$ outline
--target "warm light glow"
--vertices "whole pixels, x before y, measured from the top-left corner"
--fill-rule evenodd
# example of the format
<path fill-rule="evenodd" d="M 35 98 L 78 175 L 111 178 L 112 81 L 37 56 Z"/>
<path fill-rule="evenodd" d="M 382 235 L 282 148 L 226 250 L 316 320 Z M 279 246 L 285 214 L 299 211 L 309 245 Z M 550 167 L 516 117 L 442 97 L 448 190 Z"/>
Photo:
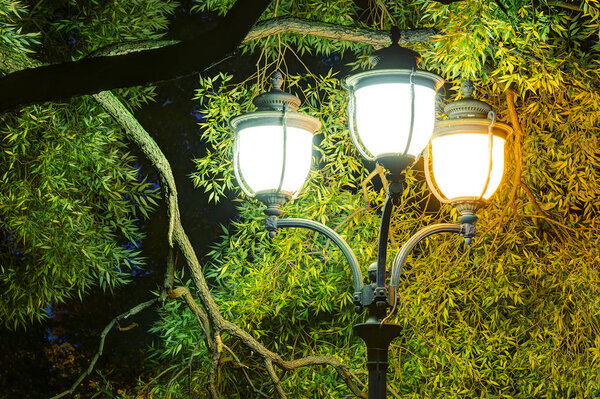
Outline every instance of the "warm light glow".
<path fill-rule="evenodd" d="M 411 114 L 411 102 L 410 83 L 387 83 L 370 85 L 357 89 L 355 93 L 356 101 L 356 122 L 357 132 L 366 149 L 375 157 L 388 153 L 404 153 L 409 135 Z M 435 97 L 436 93 L 433 88 L 415 84 L 415 107 L 413 132 L 408 154 L 416 156 L 424 149 L 430 139 L 434 127 L 435 117 Z"/>
<path fill-rule="evenodd" d="M 440 191 L 446 198 L 451 199 L 461 197 L 479 197 L 483 191 L 489 170 L 489 136 L 485 134 L 478 134 L 461 133 L 457 134 L 450 134 L 438 137 L 432 138 L 432 170 L 435 181 Z M 504 169 L 504 149 L 505 139 L 493 136 L 492 167 L 489 184 L 482 198 L 487 199 L 497 190 L 502 178 Z"/>
<path fill-rule="evenodd" d="M 238 134 L 239 167 L 241 175 L 252 191 L 256 192 L 267 190 L 277 190 L 279 186 L 283 167 L 283 126 L 256 126 L 242 129 Z M 301 189 L 310 170 L 312 155 L 312 133 L 302 129 L 288 126 L 287 130 L 286 161 L 284 178 L 281 190 L 294 193 Z"/>

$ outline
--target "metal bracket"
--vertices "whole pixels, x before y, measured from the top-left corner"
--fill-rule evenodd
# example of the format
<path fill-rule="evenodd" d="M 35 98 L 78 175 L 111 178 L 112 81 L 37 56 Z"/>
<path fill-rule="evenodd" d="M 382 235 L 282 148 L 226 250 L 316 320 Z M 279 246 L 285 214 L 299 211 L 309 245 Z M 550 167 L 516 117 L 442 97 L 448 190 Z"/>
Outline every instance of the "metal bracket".
<path fill-rule="evenodd" d="M 274 215 L 270 215 L 266 217 L 265 222 L 265 227 L 267 231 L 268 231 L 271 238 L 275 238 L 274 237 L 278 229 L 277 220 L 278 222 L 278 217 Z"/>
<path fill-rule="evenodd" d="M 468 223 L 462 223 L 461 228 L 460 234 L 464 239 L 465 237 L 465 243 L 469 245 L 470 243 L 471 245 L 472 238 L 476 236 L 476 227 L 474 224 Z"/>

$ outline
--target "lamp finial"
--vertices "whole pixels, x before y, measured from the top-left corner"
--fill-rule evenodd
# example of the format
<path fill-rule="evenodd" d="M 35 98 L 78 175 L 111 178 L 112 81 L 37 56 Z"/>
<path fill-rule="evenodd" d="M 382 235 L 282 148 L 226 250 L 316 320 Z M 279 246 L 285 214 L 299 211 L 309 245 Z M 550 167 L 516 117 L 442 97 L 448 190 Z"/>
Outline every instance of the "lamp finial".
<path fill-rule="evenodd" d="M 462 89 L 464 96 L 464 98 L 472 98 L 473 93 L 474 89 L 474 86 L 472 81 L 467 79 L 463 82 Z"/>
<path fill-rule="evenodd" d="M 281 91 L 281 87 L 283 83 L 283 79 L 282 74 L 278 71 L 276 71 L 273 75 L 271 79 L 273 90 L 276 90 Z"/>
<path fill-rule="evenodd" d="M 398 26 L 395 25 L 391 27 L 389 36 L 392 43 L 393 44 L 398 44 L 402 36 L 401 33 L 400 28 L 399 30 Z"/>

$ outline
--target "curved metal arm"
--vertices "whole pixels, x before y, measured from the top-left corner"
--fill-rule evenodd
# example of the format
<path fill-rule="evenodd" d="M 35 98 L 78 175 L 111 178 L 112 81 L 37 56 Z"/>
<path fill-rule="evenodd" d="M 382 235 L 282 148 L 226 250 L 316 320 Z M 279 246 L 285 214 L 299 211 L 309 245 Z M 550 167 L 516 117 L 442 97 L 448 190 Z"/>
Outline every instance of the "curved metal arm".
<path fill-rule="evenodd" d="M 403 266 L 409 255 L 417 244 L 428 236 L 439 233 L 454 233 L 461 234 L 464 230 L 464 226 L 453 224 L 436 224 L 434 225 L 428 226 L 422 229 L 412 236 L 402 247 L 396 255 L 393 261 L 390 284 L 396 293 L 398 289 L 399 281 Z"/>
<path fill-rule="evenodd" d="M 287 219 L 276 219 L 276 228 L 293 227 L 304 228 L 319 232 L 334 242 L 342 252 L 346 258 L 350 266 L 352 274 L 354 287 L 354 292 L 360 292 L 363 286 L 362 281 L 363 280 L 359 265 L 355 255 L 350 247 L 340 235 L 332 229 L 318 222 L 306 219 L 294 218 Z"/>

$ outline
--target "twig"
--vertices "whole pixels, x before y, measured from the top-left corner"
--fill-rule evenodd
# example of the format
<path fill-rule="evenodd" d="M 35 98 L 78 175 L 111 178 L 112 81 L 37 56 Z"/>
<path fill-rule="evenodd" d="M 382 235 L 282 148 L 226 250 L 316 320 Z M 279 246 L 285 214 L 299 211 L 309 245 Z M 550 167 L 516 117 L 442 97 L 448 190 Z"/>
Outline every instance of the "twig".
<path fill-rule="evenodd" d="M 544 215 L 524 214 L 518 214 L 519 217 L 530 218 L 536 218 L 545 220 L 550 223 L 556 224 L 556 225 L 575 233 L 578 233 L 578 230 L 575 229 L 568 226 L 549 217 Z"/>
<path fill-rule="evenodd" d="M 261 344 L 253 337 L 245 331 L 241 329 L 231 322 L 224 320 L 222 325 L 223 331 L 239 339 L 244 345 L 264 359 L 270 359 L 270 361 L 284 371 L 290 371 L 299 368 L 320 365 L 329 366 L 333 367 L 355 396 L 362 398 L 367 397 L 354 383 L 348 376 L 352 376 L 347 367 L 335 357 L 327 355 L 317 356 L 310 356 L 292 360 L 286 361 L 279 355 L 269 350 Z"/>
<path fill-rule="evenodd" d="M 223 343 L 223 348 L 228 351 L 233 358 L 234 360 L 241 369 L 247 381 L 255 393 L 259 394 L 267 398 L 269 397 L 260 390 L 256 388 L 251 379 L 246 371 L 247 366 L 241 362 L 237 355 L 233 351 L 230 347 L 224 344 Z"/>
<path fill-rule="evenodd" d="M 191 395 L 192 387 L 191 389 L 192 371 L 192 363 L 197 351 L 203 339 L 202 338 L 197 341 L 197 342 L 188 361 L 188 365 L 187 366 L 189 374 L 188 377 L 188 393 L 190 393 Z"/>
<path fill-rule="evenodd" d="M 204 310 L 196 303 L 191 293 L 187 287 L 179 287 L 170 292 L 169 295 L 170 298 L 174 298 L 183 297 L 188 307 L 196 317 L 204 332 L 209 350 L 215 350 L 215 346 L 214 339 L 212 339 L 210 335 L 211 329 L 209 320 L 208 316 Z"/>
<path fill-rule="evenodd" d="M 118 321 L 122 320 L 134 315 L 158 302 L 158 297 L 144 302 L 140 303 L 129 310 L 117 316 L 108 323 L 100 335 L 100 340 L 98 350 L 92 359 L 88 367 L 73 384 L 70 389 L 52 397 L 51 399 L 57 399 L 74 393 L 74 392 L 82 381 L 92 372 L 98 359 L 102 356 L 106 337 L 111 330 Z"/>
<path fill-rule="evenodd" d="M 551 220 L 541 208 L 532 192 L 526 184 L 520 181 L 520 186 L 526 193 L 528 197 L 530 202 L 536 210 L 543 218 L 547 220 Z M 560 231 L 559 232 L 554 224 L 549 224 L 554 231 L 559 239 L 564 243 L 564 239 Z"/>
<path fill-rule="evenodd" d="M 275 371 L 273 367 L 273 363 L 271 359 L 265 359 L 265 366 L 268 373 L 271 379 L 276 391 L 278 395 L 281 399 L 285 399 L 287 398 L 287 394 L 286 393 L 281 385 L 280 380 Z"/>
<path fill-rule="evenodd" d="M 222 350 L 222 341 L 219 333 L 215 333 L 214 340 L 216 344 L 213 354 L 209 371 L 208 386 L 208 390 L 210 394 L 212 399 L 219 399 L 220 397 L 217 386 L 217 383 L 219 371 L 219 364 L 221 356 Z"/>

